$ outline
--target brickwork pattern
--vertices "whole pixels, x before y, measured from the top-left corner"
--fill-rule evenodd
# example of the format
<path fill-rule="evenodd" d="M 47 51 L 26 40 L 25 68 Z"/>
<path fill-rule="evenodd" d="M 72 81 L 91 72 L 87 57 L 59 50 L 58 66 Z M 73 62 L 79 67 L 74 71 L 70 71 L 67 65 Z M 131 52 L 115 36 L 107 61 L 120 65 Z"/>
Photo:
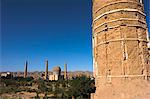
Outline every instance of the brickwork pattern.
<path fill-rule="evenodd" d="M 148 41 L 147 35 L 148 35 L 146 22 L 145 19 L 144 8 L 142 2 L 142 0 L 93 0 L 93 25 L 92 23 L 93 31 L 93 56 L 94 74 L 96 81 L 96 87 L 97 89 L 96 94 L 99 95 L 98 90 L 102 90 L 99 88 L 103 88 L 105 84 L 110 83 L 114 85 L 114 86 L 120 84 L 124 83 L 125 79 L 131 80 L 136 79 L 148 80 L 148 78 L 150 74 L 150 66 L 149 62 L 150 56 L 149 54 L 147 45 Z M 125 98 L 128 99 L 132 99 L 130 98 Z M 95 98 L 98 99 L 100 98 Z M 122 98 L 117 98 L 120 99 Z"/>

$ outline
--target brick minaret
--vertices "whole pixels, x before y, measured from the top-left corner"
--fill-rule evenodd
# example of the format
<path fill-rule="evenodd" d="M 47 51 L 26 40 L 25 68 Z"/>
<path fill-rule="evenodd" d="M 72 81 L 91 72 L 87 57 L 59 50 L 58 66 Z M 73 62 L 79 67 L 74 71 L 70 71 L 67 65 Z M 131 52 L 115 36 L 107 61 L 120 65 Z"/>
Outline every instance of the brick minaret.
<path fill-rule="evenodd" d="M 113 99 L 113 98 L 113 97 L 109 97 L 109 93 L 113 95 L 114 93 L 114 96 L 118 94 L 119 98 L 114 98 L 115 99 L 131 99 L 124 95 L 128 93 L 120 86 L 126 87 L 122 84 L 129 85 L 125 82 L 129 82 L 129 80 L 131 80 L 130 82 L 137 80 L 144 80 L 142 81 L 148 80 L 148 77 L 150 73 L 149 56 L 147 44 L 148 42 L 148 36 L 147 27 L 145 19 L 144 9 L 142 0 L 93 0 L 93 26 L 92 24 L 93 30 L 93 57 L 94 75 L 96 82 L 96 91 L 95 96 L 94 94 L 95 99 Z M 111 86 L 117 86 L 120 87 L 116 90 Z M 108 90 L 108 94 L 103 93 L 102 93 Z M 117 93 L 117 90 L 120 90 L 120 93 Z M 102 95 L 103 94 L 103 98 L 101 97 Z"/>
<path fill-rule="evenodd" d="M 27 76 L 27 72 L 28 74 L 27 70 L 28 66 L 28 62 L 26 60 L 25 65 L 24 74 L 24 78 L 28 77 Z"/>
<path fill-rule="evenodd" d="M 48 78 L 48 60 L 46 60 L 46 65 L 45 76 L 46 81 Z"/>
<path fill-rule="evenodd" d="M 67 79 L 67 64 L 64 64 L 64 79 Z"/>

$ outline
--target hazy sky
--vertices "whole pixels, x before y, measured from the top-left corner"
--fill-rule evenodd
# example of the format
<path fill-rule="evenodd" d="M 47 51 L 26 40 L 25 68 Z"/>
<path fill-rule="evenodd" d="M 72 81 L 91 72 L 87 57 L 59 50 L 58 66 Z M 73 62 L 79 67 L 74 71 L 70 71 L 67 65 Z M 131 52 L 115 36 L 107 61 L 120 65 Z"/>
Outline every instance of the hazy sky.
<path fill-rule="evenodd" d="M 45 70 L 45 59 L 49 59 L 49 70 L 51 70 L 53 66 L 59 65 L 63 68 L 64 63 L 68 63 L 68 70 L 88 70 L 92 71 L 92 52 L 91 35 L 92 33 L 91 28 L 92 18 L 91 13 L 91 9 L 92 5 L 91 0 L 33 0 L 0 0 L 1 6 L 1 37 L 0 49 L 1 53 L 0 62 L 0 71 L 24 71 L 24 64 L 26 60 L 29 62 L 29 68 L 28 66 L 29 71 L 34 71 L 36 70 L 41 71 Z M 148 1 L 150 0 L 146 0 L 147 2 L 145 8 L 146 13 L 148 16 L 148 8 L 150 12 Z M 149 27 L 150 25 L 149 18 L 147 16 L 147 20 Z"/>

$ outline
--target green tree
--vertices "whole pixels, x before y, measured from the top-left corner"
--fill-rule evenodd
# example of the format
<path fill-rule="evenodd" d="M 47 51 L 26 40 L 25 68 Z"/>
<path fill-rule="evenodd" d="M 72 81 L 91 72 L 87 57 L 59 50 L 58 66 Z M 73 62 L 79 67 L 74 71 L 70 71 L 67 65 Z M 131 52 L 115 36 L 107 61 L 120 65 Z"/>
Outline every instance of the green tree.
<path fill-rule="evenodd" d="M 77 77 L 71 80 L 59 80 L 55 82 L 52 83 L 54 88 L 51 88 L 54 90 L 52 90 L 55 97 L 63 99 L 77 98 L 81 99 L 84 98 L 88 99 L 91 93 L 95 92 L 95 90 L 94 79 L 89 78 L 85 76 L 80 76 L 82 77 Z"/>
<path fill-rule="evenodd" d="M 40 79 L 39 78 L 36 82 L 36 83 L 38 86 L 38 92 L 43 93 L 47 92 L 48 90 L 47 86 L 44 80 Z"/>
<path fill-rule="evenodd" d="M 86 76 L 80 76 L 82 77 L 77 77 L 72 80 L 69 81 L 69 87 L 68 94 L 75 98 L 79 98 L 77 97 L 82 98 L 89 98 L 90 93 L 96 92 L 95 91 L 94 80 L 91 80 L 91 78 L 87 78 Z"/>

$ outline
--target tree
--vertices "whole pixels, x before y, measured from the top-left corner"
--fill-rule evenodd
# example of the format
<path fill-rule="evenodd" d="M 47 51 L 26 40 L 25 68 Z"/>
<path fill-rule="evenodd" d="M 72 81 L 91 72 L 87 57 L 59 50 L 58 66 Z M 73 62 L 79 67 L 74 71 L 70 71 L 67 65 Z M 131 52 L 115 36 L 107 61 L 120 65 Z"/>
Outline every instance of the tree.
<path fill-rule="evenodd" d="M 40 79 L 39 78 L 36 82 L 36 83 L 38 86 L 38 92 L 43 93 L 47 92 L 48 90 L 47 86 L 44 80 Z"/>
<path fill-rule="evenodd" d="M 69 81 L 69 87 L 68 94 L 74 97 L 75 98 L 79 97 L 82 98 L 88 98 L 90 93 L 96 92 L 95 91 L 94 80 L 91 80 L 91 78 L 87 78 L 86 76 L 80 76 L 82 77 L 77 77 L 72 80 Z"/>

